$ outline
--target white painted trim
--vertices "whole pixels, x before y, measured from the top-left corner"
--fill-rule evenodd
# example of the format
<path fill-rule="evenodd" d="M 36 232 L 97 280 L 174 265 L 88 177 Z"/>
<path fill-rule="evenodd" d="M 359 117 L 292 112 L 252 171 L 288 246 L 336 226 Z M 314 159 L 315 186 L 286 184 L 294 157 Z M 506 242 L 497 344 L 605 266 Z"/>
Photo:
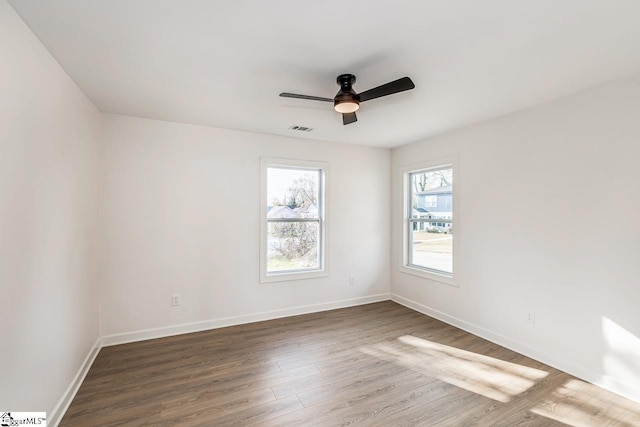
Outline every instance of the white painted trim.
<path fill-rule="evenodd" d="M 85 358 L 78 371 L 58 402 L 47 418 L 47 423 L 53 427 L 57 427 L 78 391 L 88 372 L 99 352 L 102 346 L 101 343 L 101 338 L 99 337 Z"/>
<path fill-rule="evenodd" d="M 439 320 L 519 353 L 593 384 L 629 399 L 640 403 L 640 397 L 630 389 L 619 382 L 609 381 L 600 374 L 592 372 L 576 364 L 549 354 L 487 329 L 468 322 L 412 300 L 393 293 L 391 293 L 391 300 L 406 307 Z"/>
<path fill-rule="evenodd" d="M 130 332 L 103 336 L 101 342 L 102 346 L 109 346 L 177 335 L 213 329 L 293 316 L 361 305 L 389 300 L 391 296 L 387 293 L 309 305 L 244 315 L 208 320 L 177 325 Z"/>
<path fill-rule="evenodd" d="M 323 161 L 283 158 L 260 157 L 260 236 L 259 240 L 260 266 L 260 283 L 266 283 L 310 279 L 329 276 L 329 258 L 328 254 L 329 242 L 329 211 L 330 203 L 326 203 L 330 198 L 330 163 Z M 321 231 L 319 252 L 320 258 L 320 264 L 319 269 L 310 271 L 297 271 L 267 274 L 267 174 L 270 166 L 300 169 L 320 170 L 322 178 L 320 188 L 321 192 L 318 210 L 321 222 Z"/>
<path fill-rule="evenodd" d="M 400 193 L 397 202 L 402 208 L 402 219 L 396 226 L 400 227 L 400 233 L 402 245 L 399 255 L 399 269 L 401 273 L 409 274 L 440 283 L 456 287 L 460 286 L 459 274 L 460 268 L 458 264 L 459 260 L 460 236 L 460 192 L 459 177 L 460 161 L 457 155 L 401 166 L 398 168 Z M 408 224 L 408 204 L 407 195 L 409 190 L 408 185 L 408 174 L 415 171 L 432 169 L 436 170 L 449 164 L 453 170 L 453 206 L 452 214 L 455 231 L 453 235 L 453 275 L 414 267 L 408 265 L 408 238 L 407 234 Z"/>
<path fill-rule="evenodd" d="M 391 296 L 387 293 L 316 304 L 307 305 L 246 315 L 236 316 L 178 325 L 110 335 L 99 337 L 85 359 L 76 375 L 53 410 L 48 417 L 48 421 L 52 427 L 57 427 L 78 391 L 101 348 L 109 346 L 194 332 L 261 321 L 350 307 L 389 300 Z"/>
<path fill-rule="evenodd" d="M 291 308 L 223 318 L 172 326 L 104 336 L 99 338 L 89 352 L 76 375 L 47 419 L 52 427 L 57 427 L 75 396 L 100 350 L 103 347 L 212 329 L 274 319 L 343 308 L 390 300 L 421 313 L 437 319 L 541 362 L 599 386 L 629 399 L 640 402 L 637 396 L 623 385 L 617 386 L 617 382 L 608 381 L 599 375 L 591 373 L 580 367 L 557 358 L 487 329 L 483 328 L 396 294 L 383 293 L 374 295 L 330 302 L 295 307 Z"/>

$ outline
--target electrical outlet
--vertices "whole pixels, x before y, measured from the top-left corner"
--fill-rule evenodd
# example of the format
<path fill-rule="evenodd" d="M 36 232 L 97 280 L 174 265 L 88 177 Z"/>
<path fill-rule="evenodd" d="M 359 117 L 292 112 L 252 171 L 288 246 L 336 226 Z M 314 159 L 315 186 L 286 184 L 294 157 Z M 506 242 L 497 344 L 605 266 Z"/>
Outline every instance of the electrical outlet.
<path fill-rule="evenodd" d="M 527 322 L 531 324 L 535 324 L 535 313 L 533 312 L 529 312 L 527 316 Z"/>
<path fill-rule="evenodd" d="M 355 279 L 353 275 L 349 276 L 349 285 L 355 285 Z"/>
<path fill-rule="evenodd" d="M 179 294 L 174 294 L 172 297 L 172 306 L 180 306 L 181 304 L 181 295 Z"/>

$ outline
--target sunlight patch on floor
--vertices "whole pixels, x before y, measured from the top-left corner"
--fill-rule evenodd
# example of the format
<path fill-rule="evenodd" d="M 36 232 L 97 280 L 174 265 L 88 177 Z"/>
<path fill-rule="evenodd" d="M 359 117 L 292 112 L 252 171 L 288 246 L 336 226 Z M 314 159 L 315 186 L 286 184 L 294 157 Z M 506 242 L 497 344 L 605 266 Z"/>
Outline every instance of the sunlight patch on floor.
<path fill-rule="evenodd" d="M 602 389 L 595 385 L 577 379 L 573 379 L 568 381 L 562 386 L 555 390 L 551 396 L 530 410 L 534 413 L 572 426 L 601 426 L 613 424 L 623 426 L 640 426 L 640 415 L 635 408 L 636 404 L 628 400 Z"/>
<path fill-rule="evenodd" d="M 413 370 L 438 379 L 467 390 L 501 402 L 507 402 L 517 395 L 529 389 L 539 380 L 547 376 L 548 372 L 444 345 L 409 335 L 400 336 L 397 340 L 361 348 L 362 352 L 381 359 L 391 361 Z"/>

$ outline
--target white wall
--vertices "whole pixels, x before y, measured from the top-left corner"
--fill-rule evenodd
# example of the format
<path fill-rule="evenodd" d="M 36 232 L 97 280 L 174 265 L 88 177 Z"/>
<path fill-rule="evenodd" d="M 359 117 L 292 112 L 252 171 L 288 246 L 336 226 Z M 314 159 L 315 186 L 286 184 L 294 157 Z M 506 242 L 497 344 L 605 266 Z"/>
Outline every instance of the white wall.
<path fill-rule="evenodd" d="M 445 135 L 392 150 L 392 292 L 405 302 L 590 380 L 640 401 L 640 166 L 640 78 L 619 81 L 545 105 Z M 398 272 L 401 255 L 401 194 L 398 170 L 401 166 L 453 155 L 459 156 L 459 179 L 454 188 L 460 195 L 459 213 L 455 227 L 460 239 L 460 256 L 456 269 L 461 285 L 457 288 Z M 536 312 L 535 326 L 526 322 L 527 312 Z"/>
<path fill-rule="evenodd" d="M 238 316 L 377 295 L 389 293 L 389 237 L 390 151 L 342 144 L 315 142 L 297 139 L 104 114 L 104 163 L 102 213 L 103 286 L 101 296 L 102 335 L 109 335 Z M 259 226 L 260 156 L 295 158 L 330 162 L 328 213 L 330 239 L 329 248 L 330 275 L 326 278 L 259 284 Z M 173 293 L 182 294 L 182 307 L 171 307 L 170 301 Z M 348 285 L 349 274 L 355 276 L 356 285 Z"/>
<path fill-rule="evenodd" d="M 8 4 L 3 0 L 0 4 L 0 297 L 2 301 L 0 368 L 0 406 L 3 410 L 51 412 L 71 382 L 98 337 L 98 196 L 99 182 L 98 165 L 100 114 L 76 86 Z"/>
<path fill-rule="evenodd" d="M 3 349 L 0 353 L 0 409 L 52 411 L 99 336 L 268 312 L 280 313 L 306 305 L 311 310 L 337 301 L 346 303 L 384 296 L 391 286 L 394 298 L 640 401 L 640 318 L 638 314 L 640 260 L 640 170 L 635 163 L 640 154 L 640 78 L 623 80 L 530 110 L 393 150 L 384 150 L 99 114 L 4 0 L 0 2 L 0 280 L 3 319 L 0 328 Z M 322 160 L 331 163 L 329 278 L 264 284 L 258 282 L 259 156 Z M 461 255 L 457 266 L 458 288 L 399 273 L 401 197 L 397 170 L 406 164 L 459 155 L 460 209 L 455 228 L 460 237 Z M 183 294 L 183 306 L 170 307 L 172 293 Z M 526 313 L 536 312 L 536 325 L 526 324 Z M 348 286 L 349 275 L 355 276 L 356 285 Z M 102 137 L 102 171 L 98 161 Z"/>

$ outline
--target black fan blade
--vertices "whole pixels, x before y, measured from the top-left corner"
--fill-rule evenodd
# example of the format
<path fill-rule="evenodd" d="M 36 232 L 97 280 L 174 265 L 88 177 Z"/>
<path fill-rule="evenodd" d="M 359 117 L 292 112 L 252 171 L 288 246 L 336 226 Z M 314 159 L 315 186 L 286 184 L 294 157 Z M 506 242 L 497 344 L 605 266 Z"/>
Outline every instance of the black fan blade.
<path fill-rule="evenodd" d="M 330 102 L 334 102 L 334 100 L 330 98 L 326 98 L 313 96 L 304 95 L 289 93 L 281 93 L 280 96 L 281 97 L 293 98 L 310 100 L 321 101 Z"/>
<path fill-rule="evenodd" d="M 373 99 L 409 90 L 414 89 L 415 85 L 409 77 L 404 77 L 399 79 L 382 85 L 366 91 L 359 94 L 360 100 L 362 102 Z"/>
<path fill-rule="evenodd" d="M 342 114 L 343 120 L 343 124 L 346 125 L 353 123 L 357 121 L 357 117 L 355 112 L 351 113 L 344 113 Z"/>

